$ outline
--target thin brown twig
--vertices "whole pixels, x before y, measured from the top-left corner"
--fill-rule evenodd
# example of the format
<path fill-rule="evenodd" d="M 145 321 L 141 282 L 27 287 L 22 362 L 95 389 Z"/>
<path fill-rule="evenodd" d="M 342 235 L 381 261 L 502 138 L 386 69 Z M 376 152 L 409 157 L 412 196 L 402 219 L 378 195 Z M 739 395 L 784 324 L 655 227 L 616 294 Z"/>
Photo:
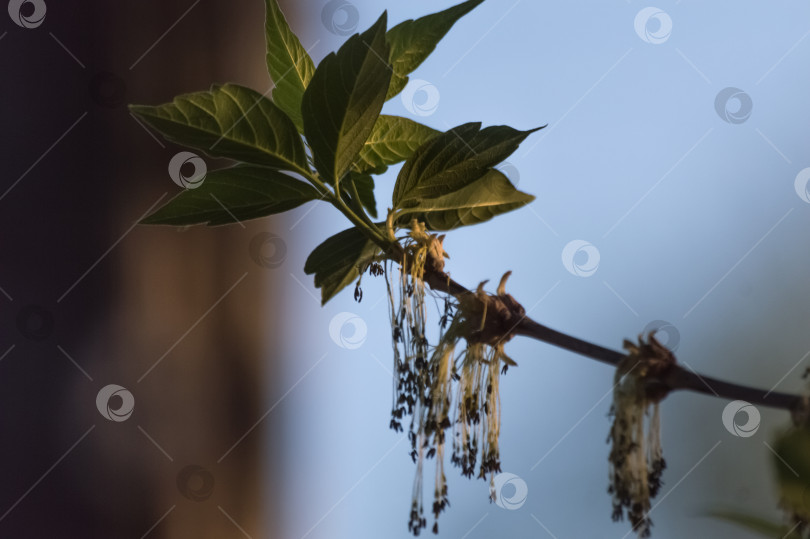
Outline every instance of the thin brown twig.
<path fill-rule="evenodd" d="M 725 381 L 695 373 L 676 364 L 661 379 L 653 381 L 667 391 L 686 390 L 732 400 L 742 400 L 754 404 L 793 411 L 797 409 L 802 399 L 797 395 L 764 390 Z M 529 337 L 601 362 L 616 366 L 625 354 L 561 332 L 543 325 L 526 316 L 521 306 L 507 294 L 503 296 L 487 294 L 487 301 L 497 304 L 501 309 L 487 308 L 488 313 L 503 312 L 505 304 L 511 309 L 511 318 L 519 321 L 505 326 L 511 328 L 500 338 L 506 341 L 514 335 Z M 476 294 L 455 281 L 445 272 L 434 267 L 429 262 L 426 266 L 425 279 L 432 289 L 458 297 Z M 507 295 L 511 301 L 502 301 Z"/>

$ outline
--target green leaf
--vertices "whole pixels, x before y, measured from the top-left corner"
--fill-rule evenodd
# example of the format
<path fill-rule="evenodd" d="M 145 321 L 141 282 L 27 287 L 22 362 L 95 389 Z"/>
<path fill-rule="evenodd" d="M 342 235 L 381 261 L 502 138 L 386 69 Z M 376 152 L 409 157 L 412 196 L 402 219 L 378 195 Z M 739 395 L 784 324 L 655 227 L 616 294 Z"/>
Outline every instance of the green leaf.
<path fill-rule="evenodd" d="M 314 275 L 314 284 L 322 290 L 322 304 L 326 304 L 335 295 L 359 276 L 358 264 L 362 261 L 379 253 L 381 249 L 364 235 L 360 229 L 353 227 L 330 237 L 314 249 L 307 259 L 304 269 L 305 273 Z"/>
<path fill-rule="evenodd" d="M 319 193 L 308 184 L 273 169 L 248 165 L 238 166 L 209 172 L 198 188 L 184 190 L 161 208 L 142 220 L 142 224 L 155 224 L 186 225 L 204 223 L 211 225 L 219 225 L 257 218 L 286 211 L 309 201 L 319 199 Z"/>
<path fill-rule="evenodd" d="M 380 115 L 376 122 L 372 131 L 354 163 L 354 170 L 361 172 L 380 174 L 385 171 L 388 166 L 410 158 L 417 148 L 441 132 L 404 117 L 384 115 Z"/>
<path fill-rule="evenodd" d="M 303 122 L 301 112 L 301 103 L 304 92 L 310 81 L 316 69 L 311 58 L 291 29 L 278 5 L 277 0 L 266 0 L 266 17 L 265 28 L 267 47 L 266 60 L 269 74 L 275 85 L 272 94 L 274 103 L 292 119 L 299 132 L 303 132 Z"/>
<path fill-rule="evenodd" d="M 483 177 L 460 189 L 440 197 L 422 200 L 414 207 L 404 211 L 396 221 L 399 226 L 406 227 L 413 218 L 425 223 L 430 230 L 450 230 L 458 227 L 471 225 L 487 221 L 495 216 L 521 207 L 533 201 L 536 197 L 517 190 L 503 173 L 492 168 Z"/>
<path fill-rule="evenodd" d="M 377 218 L 376 200 L 374 193 L 374 178 L 369 174 L 356 173 L 352 172 L 349 177 L 349 181 L 353 182 L 358 194 L 360 203 L 367 211 L 372 218 Z"/>
<path fill-rule="evenodd" d="M 255 91 L 235 84 L 226 84 L 222 86 L 214 85 L 210 91 L 187 94 L 176 97 L 173 102 L 158 106 L 131 105 L 130 110 L 144 121 L 162 133 L 168 141 L 199 149 L 212 156 L 306 173 L 309 169 L 302 140 L 290 118 L 271 101 Z"/>
<path fill-rule="evenodd" d="M 772 462 L 776 470 L 776 477 L 779 489 L 781 505 L 787 510 L 795 513 L 806 520 L 810 518 L 810 431 L 805 428 L 791 428 L 778 436 L 773 445 L 774 456 Z"/>
<path fill-rule="evenodd" d="M 519 131 L 507 126 L 493 126 L 480 130 L 481 123 L 467 123 L 434 137 L 420 147 L 404 165 L 398 175 L 393 194 L 393 204 L 395 208 L 413 207 L 421 200 L 440 197 L 461 189 L 481 178 L 494 166 L 510 155 L 528 135 L 537 130 Z"/>
<path fill-rule="evenodd" d="M 323 180 L 337 187 L 341 178 L 347 172 L 371 133 L 383 105 L 391 74 L 390 67 L 387 63 L 388 46 L 385 40 L 385 31 L 387 15 L 383 14 L 367 32 L 350 37 L 336 53 L 331 53 L 321 62 L 304 94 L 302 108 L 305 135 L 313 153 L 315 167 Z"/>
<path fill-rule="evenodd" d="M 483 2 L 483 0 L 470 0 L 440 12 L 425 16 L 415 20 L 407 20 L 393 27 L 387 34 L 387 40 L 391 47 L 390 60 L 393 70 L 393 74 L 386 97 L 386 101 L 399 94 L 408 82 L 408 75 L 416 69 L 433 51 L 439 42 L 459 19 Z"/>

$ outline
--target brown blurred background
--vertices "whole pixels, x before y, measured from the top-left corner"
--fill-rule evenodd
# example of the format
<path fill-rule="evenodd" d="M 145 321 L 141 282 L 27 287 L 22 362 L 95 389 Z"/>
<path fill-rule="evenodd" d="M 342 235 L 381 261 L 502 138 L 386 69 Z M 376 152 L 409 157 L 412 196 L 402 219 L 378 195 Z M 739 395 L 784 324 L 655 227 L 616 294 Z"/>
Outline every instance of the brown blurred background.
<path fill-rule="evenodd" d="M 260 487 L 278 464 L 276 437 L 267 434 L 268 422 L 256 424 L 269 407 L 266 395 L 274 394 L 273 359 L 280 336 L 274 333 L 273 315 L 280 307 L 274 276 L 285 259 L 284 239 L 267 235 L 283 228 L 273 219 L 215 229 L 132 226 L 149 210 L 179 191 L 166 172 L 169 160 L 180 148 L 156 140 L 127 112 L 126 103 L 162 104 L 177 94 L 205 89 L 213 82 L 235 81 L 263 92 L 271 86 L 264 67 L 263 4 L 254 0 L 235 2 L 152 0 L 145 2 L 47 2 L 46 20 L 36 28 L 20 28 L 4 13 L 0 18 L 0 40 L 3 170 L 0 185 L 0 307 L 0 537 L 273 537 L 279 527 L 273 495 Z M 124 421 L 106 420 L 96 407 L 97 393 L 108 384 L 120 385 L 134 397 L 134 412 Z M 108 402 L 112 411 L 126 404 L 120 392 Z M 286 12 L 294 18 L 294 3 L 281 2 Z M 20 9 L 30 18 L 35 6 L 29 2 Z"/>

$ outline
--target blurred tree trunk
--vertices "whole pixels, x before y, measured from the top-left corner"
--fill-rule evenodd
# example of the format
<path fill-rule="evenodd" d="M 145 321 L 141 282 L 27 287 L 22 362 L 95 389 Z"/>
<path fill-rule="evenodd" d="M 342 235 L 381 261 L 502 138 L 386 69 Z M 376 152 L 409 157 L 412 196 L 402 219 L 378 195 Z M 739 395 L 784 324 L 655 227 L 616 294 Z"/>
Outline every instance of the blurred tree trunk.
<path fill-rule="evenodd" d="M 39 28 L 23 29 L 8 21 L 0 29 L 0 57 L 7 81 L 0 90 L 4 127 L 0 136 L 6 162 L 0 183 L 0 225 L 4 229 L 0 251 L 0 429 L 0 537 L 168 537 L 173 538 L 276 537 L 279 505 L 262 485 L 274 473 L 279 449 L 266 433 L 267 421 L 252 429 L 268 408 L 276 364 L 274 316 L 283 306 L 271 302 L 283 266 L 256 263 L 257 248 L 273 250 L 256 235 L 280 226 L 277 219 L 213 229 L 130 228 L 163 194 L 162 203 L 179 191 L 167 174 L 168 161 L 180 148 L 156 141 L 127 113 L 126 102 L 161 104 L 179 93 L 205 89 L 215 82 L 236 81 L 264 92 L 270 85 L 264 66 L 263 3 L 256 0 L 236 2 L 151 1 L 126 4 L 96 1 L 65 3 L 47 2 L 47 17 Z M 95 401 L 100 390 L 113 383 L 132 393 L 135 411 L 120 423 L 103 418 Z M 120 395 L 109 400 L 113 410 L 122 404 Z M 207 157 L 209 170 L 219 165 Z"/>

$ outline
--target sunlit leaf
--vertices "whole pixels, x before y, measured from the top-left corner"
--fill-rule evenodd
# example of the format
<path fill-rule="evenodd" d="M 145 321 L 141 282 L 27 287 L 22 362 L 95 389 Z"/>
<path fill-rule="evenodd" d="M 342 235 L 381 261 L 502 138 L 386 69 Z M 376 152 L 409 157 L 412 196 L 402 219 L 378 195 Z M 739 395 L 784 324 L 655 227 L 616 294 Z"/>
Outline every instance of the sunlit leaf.
<path fill-rule="evenodd" d="M 440 12 L 432 14 L 413 20 L 404 21 L 391 29 L 386 36 L 391 47 L 390 60 L 394 73 L 391 80 L 386 99 L 396 96 L 408 84 L 408 75 L 416 69 L 433 51 L 439 42 L 459 19 L 484 1 L 482 0 L 470 0 Z"/>
<path fill-rule="evenodd" d="M 315 67 L 310 56 L 300 42 L 297 36 L 293 33 L 276 0 L 266 0 L 266 11 L 265 28 L 267 47 L 267 52 L 266 56 L 268 71 L 275 85 L 272 94 L 274 102 L 292 119 L 299 131 L 303 133 L 303 122 L 301 112 L 301 103 L 304 92 L 310 81 L 315 71 Z"/>
<path fill-rule="evenodd" d="M 481 123 L 467 123 L 431 138 L 427 143 L 423 144 L 403 166 L 398 176 L 393 195 L 393 203 L 396 208 L 413 207 L 421 200 L 440 197 L 461 189 L 481 178 L 494 166 L 502 161 L 512 153 L 527 136 L 537 130 L 519 131 L 507 126 L 494 126 L 481 129 Z"/>
<path fill-rule="evenodd" d="M 533 201 L 535 197 L 517 190 L 499 170 L 491 169 L 479 179 L 458 190 L 436 198 L 425 199 L 403 213 L 397 221 L 400 226 L 407 226 L 412 218 L 424 223 L 432 230 L 448 230 L 458 227 L 480 223 L 488 220 L 495 216 L 521 207 Z"/>
<path fill-rule="evenodd" d="M 158 106 L 130 105 L 131 111 L 141 119 L 162 133 L 166 139 L 176 143 L 198 149 L 212 156 L 227 158 L 248 163 L 276 167 L 288 170 L 305 172 L 309 170 L 302 140 L 290 118 L 271 101 L 255 91 L 235 84 L 226 84 L 221 86 L 216 85 L 209 91 L 180 95 L 170 103 Z"/>
<path fill-rule="evenodd" d="M 353 167 L 356 171 L 380 174 L 389 166 L 408 159 L 422 145 L 440 132 L 429 127 L 404 117 L 384 115 L 380 115 L 371 133 L 356 159 Z"/>

